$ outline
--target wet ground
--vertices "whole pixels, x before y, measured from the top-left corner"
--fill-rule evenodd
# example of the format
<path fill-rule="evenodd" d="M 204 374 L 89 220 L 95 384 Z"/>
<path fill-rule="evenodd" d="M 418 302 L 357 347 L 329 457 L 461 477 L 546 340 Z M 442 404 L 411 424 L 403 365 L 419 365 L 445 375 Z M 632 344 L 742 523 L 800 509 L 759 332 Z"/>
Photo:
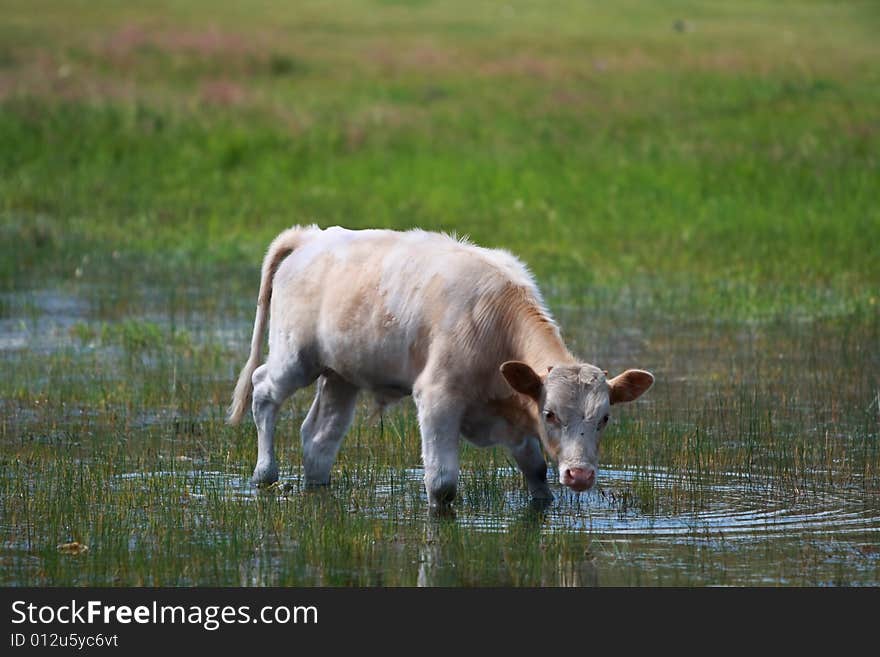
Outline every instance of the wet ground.
<path fill-rule="evenodd" d="M 418 434 L 408 401 L 377 422 L 365 404 L 344 446 L 330 488 L 314 491 L 302 486 L 297 429 L 310 398 L 304 391 L 290 403 L 280 424 L 281 483 L 268 490 L 256 490 L 248 481 L 255 453 L 252 426 L 230 429 L 222 423 L 223 408 L 249 343 L 251 308 L 233 303 L 205 306 L 184 291 L 157 290 L 121 304 L 108 302 L 107 290 L 87 286 L 8 293 L 0 301 L 0 360 L 3 370 L 0 523 L 0 580 L 3 584 L 456 585 L 615 585 L 660 584 L 880 585 L 880 496 L 878 460 L 880 333 L 877 316 L 776 319 L 742 322 L 669 315 L 651 307 L 614 306 L 591 313 L 589 295 L 582 305 L 556 304 L 555 313 L 574 352 L 613 372 L 631 366 L 653 370 L 658 382 L 645 398 L 615 417 L 603 445 L 603 467 L 595 489 L 579 496 L 554 484 L 555 502 L 540 509 L 528 500 L 518 473 L 502 452 L 465 448 L 460 498 L 450 518 L 428 515 L 418 459 Z M 80 555 L 64 554 L 57 546 L 73 540 L 90 547 Z"/>

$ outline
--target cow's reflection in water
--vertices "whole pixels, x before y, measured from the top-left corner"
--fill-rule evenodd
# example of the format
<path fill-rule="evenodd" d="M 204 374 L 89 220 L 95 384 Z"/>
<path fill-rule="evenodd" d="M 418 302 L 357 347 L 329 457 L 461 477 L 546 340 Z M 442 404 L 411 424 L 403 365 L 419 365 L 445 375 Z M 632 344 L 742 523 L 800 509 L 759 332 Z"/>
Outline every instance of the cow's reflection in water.
<path fill-rule="evenodd" d="M 596 560 L 585 551 L 583 558 L 572 558 L 551 549 L 543 549 L 542 531 L 546 525 L 546 512 L 550 505 L 534 502 L 523 510 L 510 529 L 532 544 L 537 553 L 535 558 L 541 560 L 539 587 L 591 587 L 599 585 L 599 574 Z M 460 582 L 460 573 L 456 573 L 457 566 L 443 537 L 457 523 L 454 514 L 431 514 L 425 522 L 424 539 L 419 548 L 417 586 L 422 587 L 446 586 Z"/>

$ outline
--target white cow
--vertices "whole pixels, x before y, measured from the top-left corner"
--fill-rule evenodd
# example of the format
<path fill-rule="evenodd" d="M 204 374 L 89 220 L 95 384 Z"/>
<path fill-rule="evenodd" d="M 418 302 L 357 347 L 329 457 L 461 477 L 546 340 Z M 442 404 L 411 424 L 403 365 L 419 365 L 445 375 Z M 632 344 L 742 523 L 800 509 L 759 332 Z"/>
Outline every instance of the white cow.
<path fill-rule="evenodd" d="M 278 469 L 274 449 L 274 432 L 279 405 L 294 392 L 317 380 L 316 395 L 301 429 L 306 484 L 326 484 L 343 437 L 352 422 L 358 390 L 367 390 L 383 405 L 412 394 L 417 407 L 427 492 L 431 506 L 443 506 L 455 497 L 459 470 L 459 436 L 481 446 L 500 444 L 508 448 L 525 476 L 532 496 L 551 499 L 541 445 L 558 464 L 559 482 L 578 492 L 591 488 L 596 478 L 599 439 L 613 404 L 633 401 L 654 383 L 650 372 L 630 369 L 608 381 L 603 370 L 575 359 L 565 346 L 530 273 L 520 261 L 506 251 L 485 249 L 447 235 L 421 231 L 321 229 L 312 226 L 286 229 L 271 244 L 264 261 L 249 359 L 240 374 L 229 411 L 229 422 L 240 422 L 250 397 L 258 436 L 258 456 L 253 478 L 258 485 L 277 481 Z M 261 342 L 269 316 L 269 357 L 260 365 Z"/>

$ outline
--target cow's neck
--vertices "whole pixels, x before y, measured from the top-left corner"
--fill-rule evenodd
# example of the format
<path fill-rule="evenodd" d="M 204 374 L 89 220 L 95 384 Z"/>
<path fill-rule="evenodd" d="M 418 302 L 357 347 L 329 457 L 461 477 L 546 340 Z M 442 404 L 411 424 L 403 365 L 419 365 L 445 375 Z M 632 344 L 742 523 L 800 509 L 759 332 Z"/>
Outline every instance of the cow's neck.
<path fill-rule="evenodd" d="M 545 375 L 551 367 L 577 362 L 565 346 L 556 326 L 537 304 L 527 304 L 514 309 L 516 320 L 511 323 L 509 350 L 503 360 L 516 360 L 524 362 L 540 375 Z M 502 379 L 499 372 L 499 382 L 502 386 L 497 389 L 497 396 L 490 395 L 489 404 L 492 412 L 503 417 L 513 426 L 517 427 L 526 435 L 541 436 L 542 427 L 539 417 L 538 405 L 526 395 L 511 391 L 510 387 Z"/>
<path fill-rule="evenodd" d="M 575 364 L 577 361 L 567 349 L 559 333 L 558 329 L 552 321 L 541 313 L 536 313 L 527 317 L 522 321 L 513 344 L 515 355 L 513 359 L 522 361 L 529 365 L 535 372 L 542 376 L 546 374 L 552 366 Z"/>
<path fill-rule="evenodd" d="M 538 307 L 534 305 L 529 311 L 521 314 L 513 329 L 509 355 L 505 360 L 517 360 L 527 364 L 541 376 L 546 375 L 550 368 L 560 365 L 572 364 L 578 362 L 568 350 L 562 340 L 557 327 Z M 503 401 L 512 407 L 511 413 L 519 419 L 519 423 L 537 429 L 538 425 L 538 405 L 526 396 L 516 393 L 510 396 L 510 388 L 504 384 Z"/>

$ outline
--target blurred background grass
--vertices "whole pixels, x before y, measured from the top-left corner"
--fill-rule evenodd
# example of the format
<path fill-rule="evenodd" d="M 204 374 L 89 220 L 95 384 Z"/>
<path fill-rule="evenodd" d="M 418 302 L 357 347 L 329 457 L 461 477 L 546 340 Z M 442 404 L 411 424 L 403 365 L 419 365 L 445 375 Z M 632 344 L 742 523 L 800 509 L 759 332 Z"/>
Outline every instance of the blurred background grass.
<path fill-rule="evenodd" d="M 876 39 L 880 9 L 875 2 L 496 2 L 352 0 L 333 2 L 152 2 L 0 0 L 0 220 L 3 287 L 14 289 L 77 276 L 99 282 L 125 268 L 172 278 L 243 277 L 243 290 L 254 291 L 261 252 L 276 232 L 292 223 L 439 229 L 469 234 L 478 243 L 512 249 L 535 270 L 552 299 L 579 302 L 587 289 L 615 298 L 624 291 L 659 307 L 746 317 L 778 313 L 841 314 L 877 308 L 880 230 L 880 41 Z"/>

